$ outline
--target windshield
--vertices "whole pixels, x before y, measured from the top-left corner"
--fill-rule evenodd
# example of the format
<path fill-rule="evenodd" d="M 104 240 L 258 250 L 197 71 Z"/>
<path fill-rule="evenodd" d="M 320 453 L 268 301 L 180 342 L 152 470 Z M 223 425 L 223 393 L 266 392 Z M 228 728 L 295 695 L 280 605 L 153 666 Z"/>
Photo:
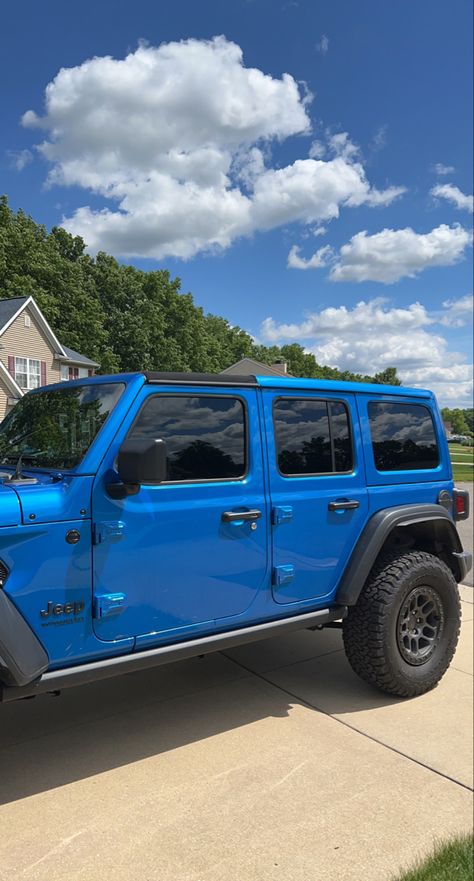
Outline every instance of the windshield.
<path fill-rule="evenodd" d="M 26 467 L 73 469 L 79 464 L 120 397 L 124 387 L 123 383 L 106 383 L 71 387 L 57 390 L 28 394 L 17 403 L 0 425 L 0 463 L 16 463 L 20 456 Z"/>

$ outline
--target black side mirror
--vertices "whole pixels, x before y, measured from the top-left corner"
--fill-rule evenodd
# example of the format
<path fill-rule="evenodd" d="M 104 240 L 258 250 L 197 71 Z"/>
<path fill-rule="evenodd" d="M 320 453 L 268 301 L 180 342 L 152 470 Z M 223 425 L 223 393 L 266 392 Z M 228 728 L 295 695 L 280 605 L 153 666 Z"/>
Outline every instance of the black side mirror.
<path fill-rule="evenodd" d="M 121 483 L 111 483 L 107 485 L 107 492 L 112 498 L 119 499 L 129 495 L 133 495 L 139 492 L 141 484 L 158 484 L 167 479 L 167 460 L 166 445 L 163 440 L 150 438 L 129 438 L 124 441 L 118 453 L 117 468 Z"/>
<path fill-rule="evenodd" d="M 167 472 L 166 446 L 163 440 L 156 438 L 130 438 L 125 440 L 119 451 L 118 458 L 118 471 L 121 481 L 126 484 L 158 484 L 166 480 Z"/>

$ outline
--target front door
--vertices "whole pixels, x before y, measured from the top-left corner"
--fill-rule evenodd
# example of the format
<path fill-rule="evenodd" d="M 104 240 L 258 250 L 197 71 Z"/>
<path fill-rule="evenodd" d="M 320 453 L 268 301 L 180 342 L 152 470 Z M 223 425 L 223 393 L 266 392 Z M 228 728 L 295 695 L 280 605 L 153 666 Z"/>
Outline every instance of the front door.
<path fill-rule="evenodd" d="M 95 481 L 93 493 L 94 541 L 93 553 L 94 631 L 104 641 L 134 635 L 139 645 L 196 635 L 213 630 L 215 619 L 242 614 L 268 582 L 267 565 L 267 544 L 268 534 L 259 413 L 256 389 L 163 386 L 146 384 L 139 395 L 139 406 L 119 432 Z M 166 442 L 168 480 L 160 485 L 142 485 L 138 494 L 114 501 L 106 492 L 106 484 L 117 477 L 113 469 L 119 447 L 126 436 L 161 438 Z"/>
<path fill-rule="evenodd" d="M 333 599 L 338 582 L 348 558 L 366 522 L 368 507 L 361 442 L 355 398 L 349 394 L 323 394 L 310 391 L 274 392 L 270 390 L 264 392 L 264 406 L 268 446 L 273 532 L 273 596 L 277 603 L 329 602 Z"/>

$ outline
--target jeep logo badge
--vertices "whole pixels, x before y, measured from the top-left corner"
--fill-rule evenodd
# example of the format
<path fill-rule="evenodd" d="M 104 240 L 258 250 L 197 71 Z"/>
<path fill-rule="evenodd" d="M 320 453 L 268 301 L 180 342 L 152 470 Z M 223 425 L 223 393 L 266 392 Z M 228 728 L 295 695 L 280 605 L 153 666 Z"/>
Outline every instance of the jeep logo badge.
<path fill-rule="evenodd" d="M 70 615 L 77 616 L 84 610 L 86 604 L 82 601 L 77 601 L 63 604 L 48 602 L 46 609 L 40 610 L 40 616 L 43 618 L 48 618 L 51 616 Z"/>

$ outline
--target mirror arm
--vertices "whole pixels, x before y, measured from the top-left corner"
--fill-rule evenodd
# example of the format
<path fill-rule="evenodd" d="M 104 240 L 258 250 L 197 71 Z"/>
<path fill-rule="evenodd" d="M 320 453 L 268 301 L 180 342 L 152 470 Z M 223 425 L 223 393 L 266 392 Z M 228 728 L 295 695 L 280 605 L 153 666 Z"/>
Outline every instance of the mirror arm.
<path fill-rule="evenodd" d="M 141 487 L 140 484 L 132 484 L 120 482 L 114 482 L 112 483 L 107 483 L 106 488 L 107 494 L 113 499 L 122 499 L 130 496 L 135 495 L 139 492 Z"/>

